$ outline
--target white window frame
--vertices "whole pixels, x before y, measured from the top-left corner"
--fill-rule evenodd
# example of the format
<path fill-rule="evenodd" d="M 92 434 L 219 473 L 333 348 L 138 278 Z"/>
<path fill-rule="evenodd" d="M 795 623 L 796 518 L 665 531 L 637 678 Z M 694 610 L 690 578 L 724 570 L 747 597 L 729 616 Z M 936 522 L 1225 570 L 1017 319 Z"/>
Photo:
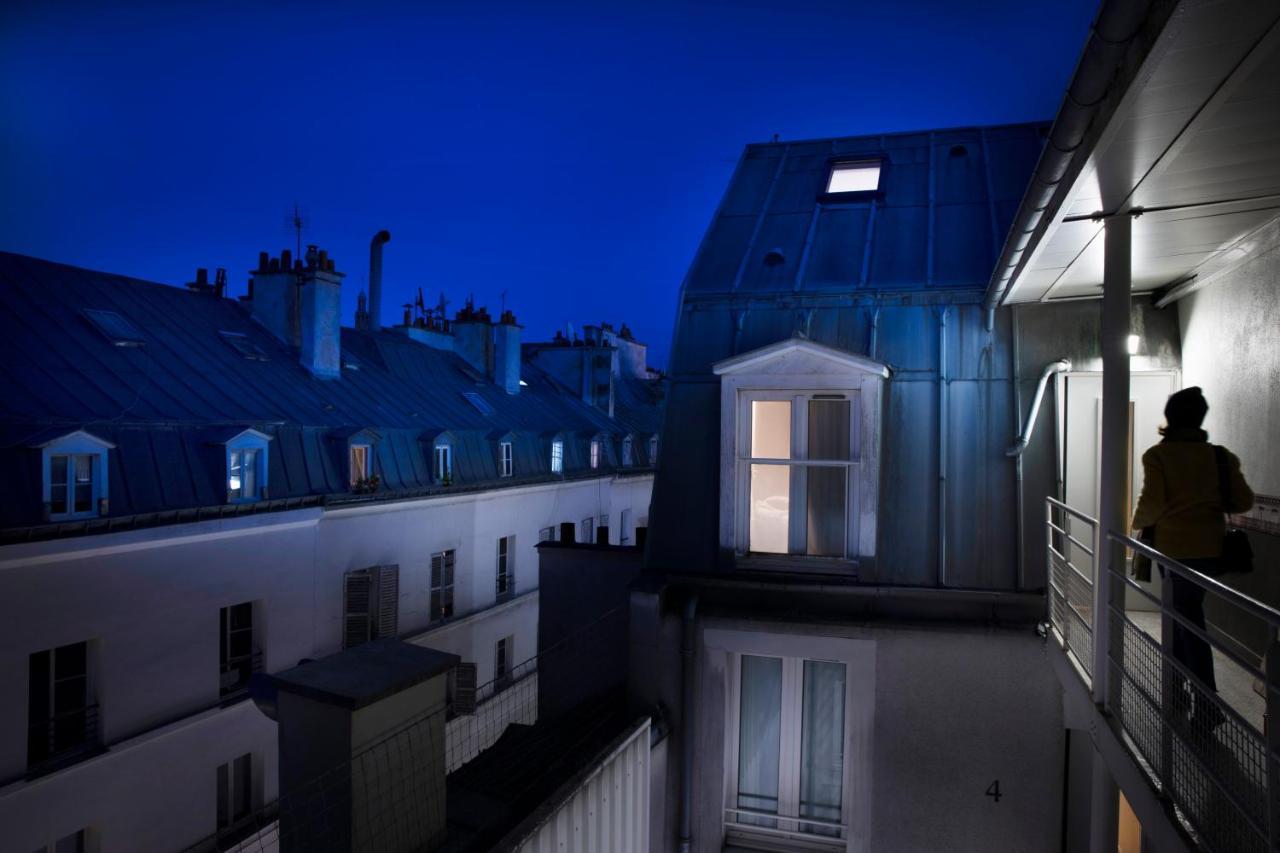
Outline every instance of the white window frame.
<path fill-rule="evenodd" d="M 367 442 L 351 442 L 348 449 L 349 473 L 350 486 L 354 487 L 358 482 L 369 479 L 372 471 L 373 453 L 372 445 Z M 363 457 L 358 461 L 357 456 Z"/>
<path fill-rule="evenodd" d="M 598 437 L 591 439 L 590 446 L 590 467 L 593 469 L 599 469 L 601 462 L 603 444 L 602 440 Z"/>
<path fill-rule="evenodd" d="M 538 542 L 556 541 L 557 529 L 555 526 L 549 526 L 540 529 Z"/>
<path fill-rule="evenodd" d="M 497 601 L 503 601 L 514 596 L 515 590 L 515 573 L 516 535 L 512 535 L 501 537 L 497 540 L 497 549 L 495 575 L 495 596 Z"/>
<path fill-rule="evenodd" d="M 632 436 L 628 435 L 623 438 L 621 453 L 621 463 L 623 467 L 632 467 L 634 460 L 634 442 Z"/>
<path fill-rule="evenodd" d="M 42 453 L 42 499 L 49 521 L 57 521 L 96 517 L 108 513 L 109 480 L 108 452 L 116 446 L 83 430 L 78 430 L 40 445 Z M 76 457 L 89 457 L 91 485 L 90 507 L 86 510 L 75 511 L 75 473 Z M 65 501 L 65 512 L 53 512 L 53 494 L 52 471 L 54 457 L 67 457 L 66 481 L 61 487 Z"/>
<path fill-rule="evenodd" d="M 841 821 L 848 829 L 842 840 L 804 833 L 804 843 L 822 849 L 822 844 L 851 853 L 869 853 L 873 788 L 872 743 L 876 682 L 876 641 L 804 634 L 775 634 L 764 630 L 738 630 L 708 625 L 704 630 L 704 644 L 708 652 L 724 660 L 726 665 L 714 677 L 724 679 L 724 805 L 726 818 L 737 802 L 739 731 L 741 703 L 741 656 L 751 655 L 784 659 L 783 701 L 793 703 L 790 719 L 799 719 L 803 704 L 802 678 L 790 692 L 785 677 L 788 659 L 803 672 L 803 660 L 833 661 L 845 664 L 845 729 Z M 798 803 L 798 792 L 779 789 L 780 800 L 793 796 Z M 778 845 L 778 836 L 770 835 L 766 840 Z M 796 827 L 780 816 L 784 828 Z M 791 749 L 782 761 L 796 755 Z M 752 829 L 741 832 L 750 839 Z M 798 746 L 799 733 L 792 735 Z"/>
<path fill-rule="evenodd" d="M 881 401 L 884 381 L 891 375 L 887 366 L 864 357 L 802 339 L 790 339 L 722 361 L 712 367 L 721 380 L 720 546 L 734 553 L 738 564 L 747 567 L 785 567 L 802 565 L 806 571 L 858 572 L 870 575 L 874 569 L 879 485 Z M 843 394 L 851 399 L 850 473 L 846 480 L 846 546 L 843 558 L 787 554 L 759 554 L 749 551 L 750 493 L 750 403 L 755 400 L 792 400 L 792 462 L 808 464 L 804 457 L 808 399 L 818 395 Z M 797 400 L 803 401 L 803 418 L 796 416 Z M 793 531 L 793 545 L 799 532 Z"/>
<path fill-rule="evenodd" d="M 429 593 L 429 622 L 434 624 L 448 621 L 456 616 L 457 550 L 451 548 L 431 554 L 428 579 Z M 439 564 L 439 584 L 435 577 L 437 560 Z M 447 613 L 438 612 L 447 605 Z M 440 606 L 435 605 L 438 593 Z"/>
<path fill-rule="evenodd" d="M 511 441 L 502 441 L 499 445 L 499 473 L 501 477 L 506 478 L 513 476 L 513 445 Z"/>
<path fill-rule="evenodd" d="M 268 479 L 269 467 L 268 446 L 271 436 L 253 429 L 248 429 L 227 441 L 225 454 L 226 472 L 224 480 L 228 503 L 246 503 L 259 501 L 268 495 Z M 241 467 L 246 450 L 253 452 L 254 475 L 256 479 L 252 494 L 243 494 L 243 479 L 240 495 L 233 495 L 231 475 L 233 470 L 234 454 L 239 454 Z"/>
<path fill-rule="evenodd" d="M 550 460 L 551 472 L 554 474 L 562 474 L 564 470 L 564 443 L 563 439 L 557 438 L 551 442 L 550 455 Z"/>
<path fill-rule="evenodd" d="M 585 518 L 580 521 L 578 530 L 579 542 L 587 544 L 593 544 L 595 537 L 595 516 Z"/>
<path fill-rule="evenodd" d="M 437 441 L 433 447 L 433 473 L 435 481 L 440 484 L 452 483 L 453 477 L 453 452 L 452 444 L 447 441 Z"/>

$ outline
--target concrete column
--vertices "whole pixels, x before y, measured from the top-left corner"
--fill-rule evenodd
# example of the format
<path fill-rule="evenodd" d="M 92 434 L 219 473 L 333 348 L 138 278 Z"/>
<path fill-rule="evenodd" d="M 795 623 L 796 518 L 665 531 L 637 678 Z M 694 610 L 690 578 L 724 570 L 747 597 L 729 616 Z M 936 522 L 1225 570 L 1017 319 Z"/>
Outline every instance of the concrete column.
<path fill-rule="evenodd" d="M 1123 582 L 1112 575 L 1113 571 L 1123 574 L 1125 555 L 1123 547 L 1106 539 L 1109 532 L 1127 533 L 1125 490 L 1128 447 L 1130 380 L 1127 339 L 1130 332 L 1132 219 L 1125 213 L 1106 219 L 1101 335 L 1103 369 L 1099 533 L 1099 545 L 1093 599 L 1094 651 L 1092 665 L 1093 701 L 1107 714 L 1118 702 L 1118 682 L 1113 677 L 1109 659 L 1119 655 L 1122 636 L 1110 609 L 1112 602 L 1124 602 Z M 1090 850 L 1096 853 L 1115 851 L 1117 843 L 1118 789 L 1099 753 L 1094 756 Z"/>

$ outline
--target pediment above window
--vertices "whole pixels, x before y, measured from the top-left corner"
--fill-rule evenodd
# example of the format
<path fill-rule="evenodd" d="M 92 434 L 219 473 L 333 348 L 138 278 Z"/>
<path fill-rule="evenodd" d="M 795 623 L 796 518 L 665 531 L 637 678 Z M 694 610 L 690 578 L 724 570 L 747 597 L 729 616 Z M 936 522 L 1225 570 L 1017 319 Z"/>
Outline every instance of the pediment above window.
<path fill-rule="evenodd" d="M 720 376 L 757 375 L 808 375 L 838 373 L 871 375 L 884 379 L 892 374 L 889 366 L 861 355 L 804 339 L 792 338 L 723 360 L 713 365 L 714 374 Z"/>
<path fill-rule="evenodd" d="M 114 449 L 116 445 L 85 430 L 80 429 L 50 437 L 33 445 L 36 449 L 57 450 L 75 449 L 81 452 L 99 452 Z"/>

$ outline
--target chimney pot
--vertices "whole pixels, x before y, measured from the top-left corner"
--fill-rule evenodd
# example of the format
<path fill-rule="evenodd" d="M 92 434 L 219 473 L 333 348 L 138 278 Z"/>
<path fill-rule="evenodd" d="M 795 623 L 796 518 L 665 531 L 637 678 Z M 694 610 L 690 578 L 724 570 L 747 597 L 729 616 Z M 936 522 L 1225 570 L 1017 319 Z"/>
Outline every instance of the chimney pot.
<path fill-rule="evenodd" d="M 257 271 L 264 272 L 268 270 L 269 256 L 268 252 L 263 251 L 259 253 L 259 258 Z"/>
<path fill-rule="evenodd" d="M 196 284 L 201 286 L 208 285 L 208 272 L 207 268 L 197 268 L 196 275 Z"/>
<path fill-rule="evenodd" d="M 275 273 L 280 271 L 280 263 L 279 259 L 271 258 L 269 262 L 268 270 L 267 271 L 271 273 Z"/>

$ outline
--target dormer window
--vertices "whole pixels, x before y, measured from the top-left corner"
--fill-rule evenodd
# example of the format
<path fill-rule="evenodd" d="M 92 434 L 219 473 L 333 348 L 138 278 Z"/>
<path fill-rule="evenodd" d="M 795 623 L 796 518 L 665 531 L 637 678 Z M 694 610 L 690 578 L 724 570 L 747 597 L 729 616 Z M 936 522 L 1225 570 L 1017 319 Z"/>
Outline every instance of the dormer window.
<path fill-rule="evenodd" d="M 242 432 L 226 443 L 227 477 L 227 500 L 231 503 L 253 502 L 261 499 L 267 495 L 267 445 L 271 437 L 252 428 Z"/>
<path fill-rule="evenodd" d="M 562 439 L 556 438 L 551 442 L 550 463 L 552 473 L 557 474 L 563 473 L 564 465 L 564 443 Z"/>
<path fill-rule="evenodd" d="M 499 472 L 501 477 L 511 477 L 513 473 L 513 446 L 511 441 L 502 441 L 499 445 Z"/>
<path fill-rule="evenodd" d="M 452 482 L 453 472 L 452 459 L 453 461 L 452 446 L 447 443 L 439 442 L 434 446 L 435 458 L 435 477 L 437 482 L 448 485 Z"/>
<path fill-rule="evenodd" d="M 879 160 L 859 161 L 837 162 L 832 164 L 826 189 L 826 194 L 862 193 L 878 190 L 881 167 Z"/>
<path fill-rule="evenodd" d="M 114 445 L 83 431 L 77 431 L 42 445 L 43 497 L 48 518 L 52 521 L 94 517 L 107 514 L 108 483 L 107 454 Z"/>
<path fill-rule="evenodd" d="M 369 479 L 372 465 L 372 449 L 370 445 L 361 443 L 352 443 L 349 447 L 349 482 L 354 487 L 358 484 Z"/>
<path fill-rule="evenodd" d="M 722 498 L 734 511 L 721 516 L 721 543 L 744 560 L 785 557 L 789 564 L 802 559 L 810 571 L 826 565 L 834 570 L 874 558 L 878 479 L 877 415 L 882 384 L 889 369 L 866 358 L 807 341 L 789 340 L 721 362 L 714 367 L 722 382 L 722 434 L 734 437 L 722 451 L 721 480 Z"/>
<path fill-rule="evenodd" d="M 592 439 L 590 445 L 590 468 L 595 469 L 600 468 L 602 452 L 602 443 L 601 439 L 597 437 Z"/>
<path fill-rule="evenodd" d="M 623 438 L 622 447 L 622 466 L 629 467 L 633 465 L 633 437 L 629 435 Z"/>

